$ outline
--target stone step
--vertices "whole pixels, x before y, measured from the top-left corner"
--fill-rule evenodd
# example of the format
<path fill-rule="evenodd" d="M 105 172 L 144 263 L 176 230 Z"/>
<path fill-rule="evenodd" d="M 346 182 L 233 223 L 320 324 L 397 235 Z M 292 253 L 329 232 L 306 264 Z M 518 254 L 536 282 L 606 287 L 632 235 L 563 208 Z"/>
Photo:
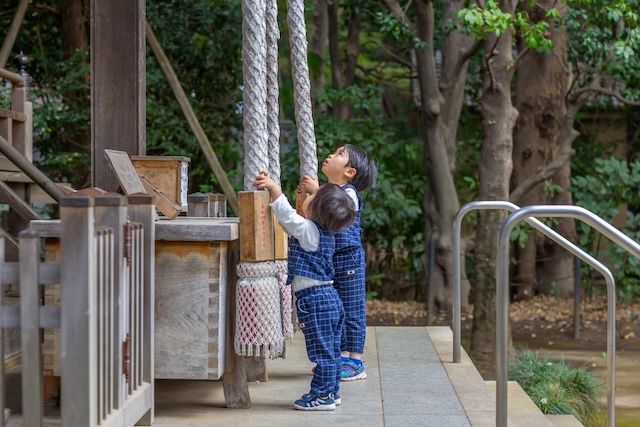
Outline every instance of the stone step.
<path fill-rule="evenodd" d="M 541 411 L 516 381 L 508 381 L 507 385 L 508 407 L 507 406 L 509 420 L 517 427 L 554 427 L 551 422 Z M 487 385 L 495 397 L 496 387 L 496 381 L 486 381 Z"/>
<path fill-rule="evenodd" d="M 584 427 L 582 423 L 573 415 L 555 415 L 547 414 L 546 416 L 554 427 Z"/>

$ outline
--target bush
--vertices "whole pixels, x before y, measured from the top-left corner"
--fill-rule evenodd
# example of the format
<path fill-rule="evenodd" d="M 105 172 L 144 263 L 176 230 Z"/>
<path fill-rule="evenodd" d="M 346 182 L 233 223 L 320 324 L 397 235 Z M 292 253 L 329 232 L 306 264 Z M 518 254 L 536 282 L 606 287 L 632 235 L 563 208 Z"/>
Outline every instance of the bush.
<path fill-rule="evenodd" d="M 595 373 L 582 368 L 573 368 L 564 362 L 553 362 L 547 357 L 541 357 L 526 348 L 519 351 L 514 351 L 514 358 L 509 367 L 509 379 L 516 381 L 536 404 L 541 411 L 546 414 L 573 414 L 584 426 L 597 426 L 604 425 L 604 410 L 600 401 L 604 394 L 604 385 L 597 377 Z"/>

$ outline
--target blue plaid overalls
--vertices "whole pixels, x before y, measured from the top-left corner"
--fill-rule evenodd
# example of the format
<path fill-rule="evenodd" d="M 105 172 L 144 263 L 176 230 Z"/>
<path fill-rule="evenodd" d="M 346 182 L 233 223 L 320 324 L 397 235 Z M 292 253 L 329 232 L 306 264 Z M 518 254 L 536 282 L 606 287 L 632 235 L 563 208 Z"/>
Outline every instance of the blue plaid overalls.
<path fill-rule="evenodd" d="M 339 391 L 341 372 L 340 344 L 345 315 L 341 300 L 336 290 L 332 284 L 315 286 L 295 292 L 297 317 L 304 335 L 308 357 L 316 365 L 311 383 L 310 393 L 319 396 L 323 396 Z M 320 281 L 328 282 L 332 280 L 333 274 L 332 256 L 335 249 L 335 238 L 334 233 L 326 232 L 316 224 L 320 233 L 320 243 L 317 251 L 311 252 L 304 250 L 293 236 L 289 240 L 289 282 L 293 281 L 293 276 L 301 276 Z"/>
<path fill-rule="evenodd" d="M 336 233 L 336 248 L 333 258 L 335 273 L 334 284 L 342 301 L 345 312 L 345 326 L 343 330 L 341 341 L 341 351 L 345 351 L 363 354 L 366 335 L 366 319 L 365 256 L 361 241 L 361 234 L 360 219 L 363 203 L 362 199 L 353 185 L 347 182 L 342 188 L 352 188 L 357 196 L 358 202 L 356 218 L 347 228 Z"/>

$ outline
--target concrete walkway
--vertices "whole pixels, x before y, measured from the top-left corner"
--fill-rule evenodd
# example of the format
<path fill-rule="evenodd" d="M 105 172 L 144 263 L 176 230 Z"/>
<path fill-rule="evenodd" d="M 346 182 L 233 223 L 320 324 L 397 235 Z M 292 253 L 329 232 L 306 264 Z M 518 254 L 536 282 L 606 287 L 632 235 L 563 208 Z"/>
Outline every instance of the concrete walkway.
<path fill-rule="evenodd" d="M 293 401 L 309 391 L 312 364 L 307 358 L 302 335 L 296 332 L 292 345 L 288 345 L 286 359 L 267 360 L 268 382 L 250 384 L 251 409 L 228 409 L 224 407 L 224 396 L 221 382 L 169 380 L 156 380 L 155 425 L 180 427 L 199 426 L 297 426 L 314 427 L 319 426 L 404 427 L 408 426 L 461 427 L 471 425 L 428 333 L 448 328 L 400 327 L 369 327 L 364 357 L 367 375 L 367 379 L 341 384 L 342 405 L 334 411 L 320 412 L 296 411 L 292 407 Z M 494 425 L 495 421 L 488 419 L 487 425 Z M 493 407 L 483 409 L 493 411 Z"/>

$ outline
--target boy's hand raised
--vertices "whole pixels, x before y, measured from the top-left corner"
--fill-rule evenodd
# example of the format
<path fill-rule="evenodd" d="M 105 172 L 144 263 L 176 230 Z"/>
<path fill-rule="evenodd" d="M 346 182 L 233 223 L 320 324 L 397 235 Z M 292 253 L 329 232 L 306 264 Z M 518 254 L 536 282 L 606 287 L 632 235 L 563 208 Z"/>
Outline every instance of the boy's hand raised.
<path fill-rule="evenodd" d="M 307 175 L 304 175 L 301 180 L 299 184 L 297 189 L 297 193 L 301 193 L 306 192 L 310 194 L 314 194 L 319 187 L 319 183 L 317 178 L 313 178 Z"/>
<path fill-rule="evenodd" d="M 264 189 L 268 190 L 270 193 L 272 201 L 276 200 L 282 193 L 281 187 L 271 178 L 269 177 L 267 172 L 263 171 L 258 174 L 254 183 L 255 187 L 261 190 Z"/>

